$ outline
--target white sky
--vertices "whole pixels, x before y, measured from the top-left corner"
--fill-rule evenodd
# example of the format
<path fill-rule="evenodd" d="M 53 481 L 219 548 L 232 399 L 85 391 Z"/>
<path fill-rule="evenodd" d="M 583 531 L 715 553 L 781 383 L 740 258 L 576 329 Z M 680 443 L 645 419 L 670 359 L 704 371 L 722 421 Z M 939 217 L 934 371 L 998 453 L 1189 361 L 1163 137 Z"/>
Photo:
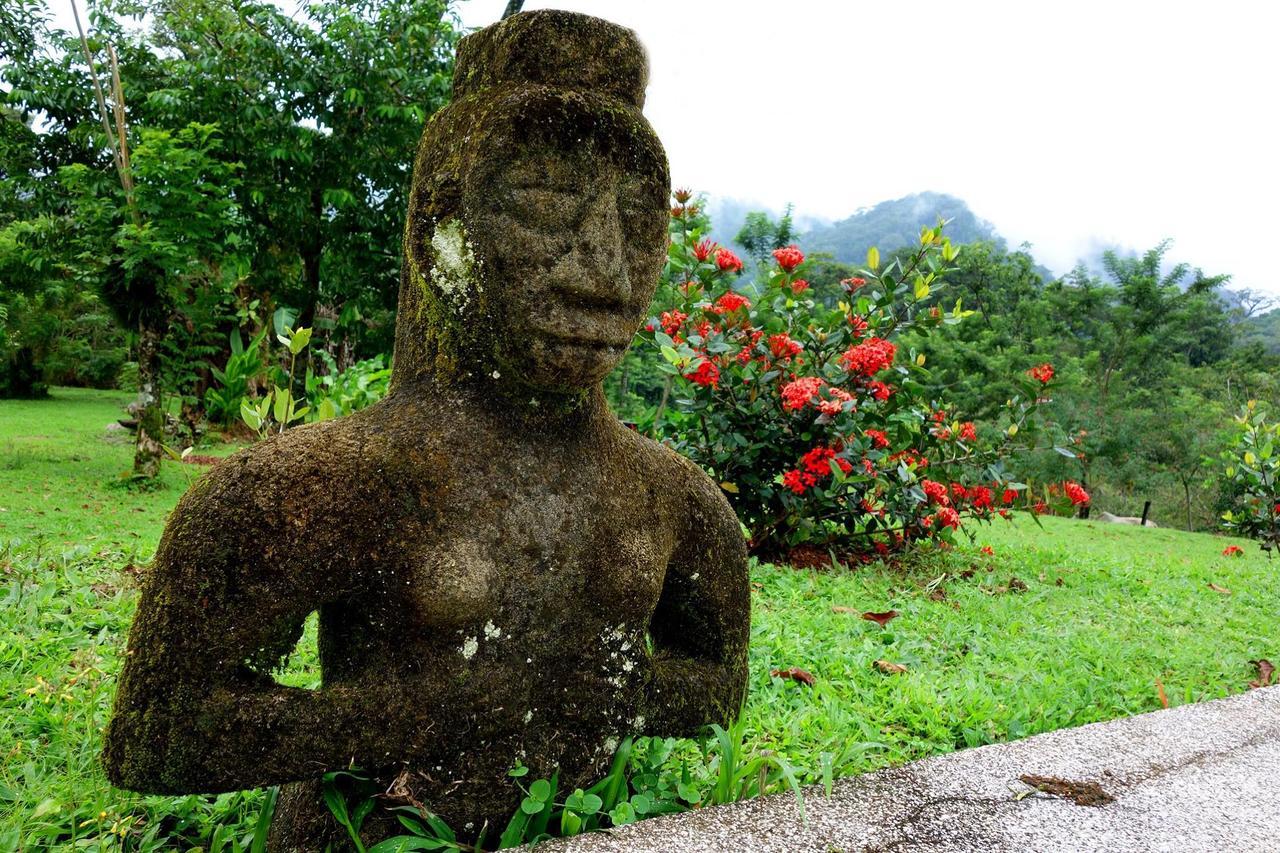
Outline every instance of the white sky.
<path fill-rule="evenodd" d="M 1059 273 L 1099 242 L 1144 249 L 1172 236 L 1174 259 L 1234 275 L 1233 285 L 1279 292 L 1275 207 L 1280 198 L 1280 48 L 1276 47 L 1280 2 L 1139 2 L 1128 0 L 1053 2 L 842 2 L 838 0 L 526 0 L 525 9 L 556 7 L 594 14 L 635 29 L 649 50 L 652 69 L 646 112 L 667 147 L 675 184 L 780 208 L 789 200 L 803 213 L 839 219 L 862 207 L 924 189 L 960 196 L 1014 245 L 1029 240 L 1038 259 Z M 506 0 L 463 0 L 458 7 L 465 26 L 484 26 L 499 19 Z"/>
<path fill-rule="evenodd" d="M 1280 4 L 1271 0 L 1200 2 L 1131 0 L 1034 2 L 904 0 L 526 0 L 525 9 L 556 7 L 594 14 L 634 28 L 650 52 L 652 70 L 646 112 L 667 147 L 675 184 L 776 209 L 794 201 L 799 214 L 841 219 L 861 207 L 926 189 L 960 196 L 1014 245 L 1028 240 L 1040 262 L 1061 273 L 1101 243 L 1146 249 L 1168 236 L 1175 239 L 1172 258 L 1234 275 L 1233 285 L 1280 293 L 1273 208 L 1280 197 L 1280 50 L 1276 46 Z M 459 0 L 463 25 L 480 28 L 499 19 L 506 0 Z M 58 24 L 71 29 L 68 0 L 49 0 Z"/>

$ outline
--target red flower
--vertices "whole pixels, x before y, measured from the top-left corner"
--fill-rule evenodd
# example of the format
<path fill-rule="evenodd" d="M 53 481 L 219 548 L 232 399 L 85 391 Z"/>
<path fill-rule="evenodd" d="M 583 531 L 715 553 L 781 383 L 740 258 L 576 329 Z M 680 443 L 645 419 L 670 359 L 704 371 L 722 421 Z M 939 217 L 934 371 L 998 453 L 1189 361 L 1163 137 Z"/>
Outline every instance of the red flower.
<path fill-rule="evenodd" d="M 772 253 L 780 268 L 785 272 L 789 273 L 792 271 L 804 261 L 804 255 L 796 245 L 793 244 L 783 248 L 775 249 Z"/>
<path fill-rule="evenodd" d="M 1090 497 L 1086 490 L 1078 484 L 1072 481 L 1067 481 L 1063 486 L 1064 491 L 1067 496 L 1073 505 L 1087 505 L 1090 501 Z"/>
<path fill-rule="evenodd" d="M 1042 500 L 1037 500 L 1032 507 L 1032 512 L 1037 515 L 1045 513 L 1048 509 L 1047 504 Z"/>
<path fill-rule="evenodd" d="M 994 556 L 994 549 L 990 546 L 983 546 L 981 549 L 981 553 L 988 556 Z"/>
<path fill-rule="evenodd" d="M 719 368 L 709 360 L 702 359 L 695 370 L 685 374 L 683 376 L 696 384 L 706 387 L 718 388 L 719 374 Z"/>
<path fill-rule="evenodd" d="M 847 291 L 851 293 L 855 292 L 867 283 L 865 279 L 860 277 L 852 277 L 841 281 L 841 283 Z"/>
<path fill-rule="evenodd" d="M 829 460 L 835 457 L 835 451 L 827 447 L 815 447 L 804 455 L 800 461 L 807 472 L 817 477 L 822 477 L 830 474 Z"/>
<path fill-rule="evenodd" d="M 678 203 L 683 204 L 690 200 L 692 197 L 692 191 L 687 188 L 678 188 L 673 191 L 674 197 Z"/>
<path fill-rule="evenodd" d="M 696 243 L 694 247 L 693 252 L 695 259 L 700 262 L 705 262 L 718 248 L 718 244 L 712 241 L 708 238 L 704 238 Z"/>
<path fill-rule="evenodd" d="M 733 252 L 726 248 L 720 248 L 716 250 L 715 257 L 716 264 L 721 271 L 741 272 L 743 268 L 743 263 Z"/>
<path fill-rule="evenodd" d="M 803 279 L 797 279 L 790 284 L 793 294 L 798 295 L 802 293 L 810 287 L 809 283 Z"/>
<path fill-rule="evenodd" d="M 977 436 L 974 422 L 965 422 L 961 424 L 959 432 L 959 438 L 964 441 L 977 442 Z"/>
<path fill-rule="evenodd" d="M 893 389 L 885 383 L 878 381 L 871 381 L 869 385 L 873 397 L 880 401 L 887 401 L 893 392 Z"/>
<path fill-rule="evenodd" d="M 850 315 L 849 320 L 852 333 L 855 338 L 860 338 L 865 334 L 868 328 L 868 322 L 863 318 L 856 315 Z"/>
<path fill-rule="evenodd" d="M 654 332 L 656 328 L 655 324 L 652 322 L 647 322 L 645 328 L 646 332 Z"/>
<path fill-rule="evenodd" d="M 957 530 L 961 523 L 959 515 L 955 510 L 949 507 L 943 507 L 938 510 L 936 515 L 943 528 L 949 527 Z"/>
<path fill-rule="evenodd" d="M 751 303 L 747 297 L 732 291 L 728 291 L 717 299 L 714 306 L 710 310 L 718 314 L 731 313 L 740 309 L 750 307 Z"/>
<path fill-rule="evenodd" d="M 1055 374 L 1053 366 L 1049 363 L 1044 363 L 1028 370 L 1027 373 L 1033 378 L 1046 385 L 1052 380 Z"/>
<path fill-rule="evenodd" d="M 923 491 L 930 502 L 945 506 L 950 504 L 946 486 L 936 481 L 925 479 L 921 484 Z"/>
<path fill-rule="evenodd" d="M 1230 545 L 1222 551 L 1223 556 L 1242 556 L 1244 552 L 1240 546 L 1236 545 Z"/>
<path fill-rule="evenodd" d="M 886 432 L 873 429 L 867 429 L 864 434 L 872 440 L 873 447 L 883 449 L 889 447 L 889 442 Z"/>
<path fill-rule="evenodd" d="M 827 387 L 829 399 L 818 402 L 818 408 L 821 413 L 830 416 L 834 416 L 843 411 L 844 404 L 853 400 L 852 395 L 842 389 L 833 387 Z"/>
<path fill-rule="evenodd" d="M 872 376 L 891 365 L 896 353 L 896 346 L 889 341 L 876 337 L 872 337 L 864 341 L 849 347 L 840 357 L 841 365 L 851 373 L 868 377 Z"/>
<path fill-rule="evenodd" d="M 950 486 L 952 495 L 958 499 L 962 500 L 966 498 L 968 494 L 968 491 L 964 485 L 954 481 Z"/>
<path fill-rule="evenodd" d="M 784 410 L 790 410 L 794 411 L 802 409 L 818 394 L 824 384 L 822 379 L 815 377 L 804 377 L 792 381 L 783 386 L 781 390 L 782 401 Z"/>
<path fill-rule="evenodd" d="M 682 325 L 688 318 L 688 314 L 676 310 L 667 312 L 663 312 L 660 319 L 663 330 L 668 336 L 674 336 L 680 329 Z"/>
<path fill-rule="evenodd" d="M 983 486 L 975 486 L 970 490 L 969 495 L 972 505 L 976 509 L 987 509 L 991 507 L 993 502 L 993 494 L 990 488 Z"/>
<path fill-rule="evenodd" d="M 781 333 L 770 336 L 768 341 L 770 349 L 775 358 L 790 358 L 800 353 L 803 348 L 801 344 L 793 340 L 786 333 Z"/>
<path fill-rule="evenodd" d="M 1018 492 L 1014 489 L 1010 488 L 1006 488 L 1003 492 L 1002 497 L 1002 503 L 1006 505 L 1012 504 L 1018 496 Z"/>

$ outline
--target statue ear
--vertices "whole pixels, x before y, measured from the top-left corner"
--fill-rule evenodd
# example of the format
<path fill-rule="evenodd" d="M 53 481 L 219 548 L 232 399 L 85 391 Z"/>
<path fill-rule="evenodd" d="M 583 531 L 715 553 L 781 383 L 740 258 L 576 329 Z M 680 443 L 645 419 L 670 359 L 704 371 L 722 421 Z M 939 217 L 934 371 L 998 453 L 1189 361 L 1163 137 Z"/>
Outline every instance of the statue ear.
<path fill-rule="evenodd" d="M 429 270 L 434 262 L 431 243 L 436 227 L 445 220 L 462 217 L 462 203 L 461 180 L 456 174 L 445 170 L 425 176 L 416 176 L 411 193 L 404 251 L 409 258 L 419 269 Z"/>

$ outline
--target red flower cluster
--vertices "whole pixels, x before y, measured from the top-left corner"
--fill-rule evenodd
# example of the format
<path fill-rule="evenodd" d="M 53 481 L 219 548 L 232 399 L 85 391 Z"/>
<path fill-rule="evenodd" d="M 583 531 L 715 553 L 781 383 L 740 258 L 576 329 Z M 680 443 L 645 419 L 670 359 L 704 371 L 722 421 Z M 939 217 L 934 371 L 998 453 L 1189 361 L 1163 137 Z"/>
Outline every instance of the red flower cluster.
<path fill-rule="evenodd" d="M 819 392 L 825 383 L 819 377 L 805 377 L 791 381 L 782 387 L 781 394 L 783 409 L 790 411 L 797 411 L 804 408 Z"/>
<path fill-rule="evenodd" d="M 1230 545 L 1222 551 L 1223 556 L 1242 556 L 1244 553 L 1243 549 L 1237 545 Z"/>
<path fill-rule="evenodd" d="M 715 260 L 718 268 L 722 271 L 742 272 L 743 267 L 743 263 L 733 252 L 726 248 L 718 248 L 715 254 Z"/>
<path fill-rule="evenodd" d="M 949 506 L 950 504 L 947 487 L 939 482 L 926 479 L 921 481 L 921 487 L 929 501 L 937 504 L 941 506 Z"/>
<path fill-rule="evenodd" d="M 686 313 L 676 310 L 661 313 L 660 321 L 663 331 L 669 336 L 673 337 L 680 331 L 682 324 L 689 318 Z"/>
<path fill-rule="evenodd" d="M 806 489 L 815 486 L 823 478 L 831 475 L 830 462 L 834 458 L 839 469 L 847 474 L 853 467 L 847 459 L 836 457 L 836 451 L 828 447 L 816 447 L 804 454 L 800 461 L 801 468 L 785 472 L 783 476 L 783 485 L 796 494 L 803 494 Z"/>
<path fill-rule="evenodd" d="M 889 441 L 887 435 L 884 431 L 873 429 L 868 429 L 863 432 L 867 437 L 871 439 L 874 448 L 883 449 L 889 447 Z"/>
<path fill-rule="evenodd" d="M 876 400 L 883 401 L 888 400 L 894 390 L 884 383 L 879 381 L 871 381 L 869 387 L 872 395 Z"/>
<path fill-rule="evenodd" d="M 818 409 L 823 415 L 834 416 L 840 413 L 843 409 L 845 403 L 852 402 L 852 395 L 842 389 L 834 387 L 828 387 L 827 390 L 829 399 L 818 402 Z"/>
<path fill-rule="evenodd" d="M 780 268 L 784 271 L 788 273 L 792 271 L 804 261 L 804 255 L 800 249 L 794 244 L 783 248 L 775 249 L 772 253 Z"/>
<path fill-rule="evenodd" d="M 868 328 L 868 322 L 863 318 L 856 315 L 850 315 L 849 320 L 853 336 L 859 338 L 865 334 Z"/>
<path fill-rule="evenodd" d="M 852 277 L 841 281 L 842 286 L 850 293 L 856 292 L 859 289 L 866 285 L 866 279 L 859 277 Z"/>
<path fill-rule="evenodd" d="M 779 359 L 790 358 L 800 353 L 803 349 L 802 345 L 798 342 L 793 340 L 785 333 L 781 333 L 770 336 L 768 341 L 770 350 L 774 357 Z"/>
<path fill-rule="evenodd" d="M 976 428 L 974 422 L 962 422 L 958 435 L 960 439 L 969 442 L 977 442 L 977 437 Z"/>
<path fill-rule="evenodd" d="M 699 385 L 706 387 L 718 388 L 719 370 L 717 366 L 709 360 L 703 359 L 698 364 L 696 369 L 683 375 L 685 378 Z"/>
<path fill-rule="evenodd" d="M 1070 500 L 1075 505 L 1087 505 L 1090 501 L 1090 497 L 1086 490 L 1078 484 L 1072 481 L 1067 481 L 1063 487 L 1065 493 Z"/>
<path fill-rule="evenodd" d="M 704 238 L 696 243 L 693 248 L 693 254 L 696 260 L 700 262 L 706 262 L 718 248 L 718 244 L 712 241 L 708 238 Z"/>
<path fill-rule="evenodd" d="M 740 309 L 751 307 L 751 301 L 746 297 L 733 291 L 728 291 L 717 299 L 714 305 L 710 310 L 715 313 L 720 314 L 731 313 Z"/>
<path fill-rule="evenodd" d="M 1053 366 L 1049 363 L 1044 363 L 1028 370 L 1027 372 L 1030 376 L 1043 384 L 1047 385 L 1054 377 L 1055 373 Z"/>
<path fill-rule="evenodd" d="M 872 337 L 864 341 L 851 346 L 840 356 L 840 362 L 849 372 L 867 377 L 872 376 L 891 365 L 896 353 L 896 347 L 892 342 L 876 337 Z"/>

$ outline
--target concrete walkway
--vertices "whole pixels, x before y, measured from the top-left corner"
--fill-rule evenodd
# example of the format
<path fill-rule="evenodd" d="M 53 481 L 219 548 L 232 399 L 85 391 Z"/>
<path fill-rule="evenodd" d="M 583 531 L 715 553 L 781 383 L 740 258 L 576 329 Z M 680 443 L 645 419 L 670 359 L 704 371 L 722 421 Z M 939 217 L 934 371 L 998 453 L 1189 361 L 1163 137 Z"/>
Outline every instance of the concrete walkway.
<path fill-rule="evenodd" d="M 907 766 L 838 781 L 829 800 L 818 787 L 805 791 L 806 824 L 799 821 L 794 797 L 780 795 L 646 821 L 613 831 L 538 846 L 539 851 L 586 853 L 677 853 L 681 851 L 932 851 L 1280 851 L 1280 687 L 1271 687 L 1216 701 L 1175 708 L 931 758 Z M 1059 789 L 1060 796 L 1040 791 L 1019 780 L 1023 776 L 1041 777 L 1040 786 Z"/>

